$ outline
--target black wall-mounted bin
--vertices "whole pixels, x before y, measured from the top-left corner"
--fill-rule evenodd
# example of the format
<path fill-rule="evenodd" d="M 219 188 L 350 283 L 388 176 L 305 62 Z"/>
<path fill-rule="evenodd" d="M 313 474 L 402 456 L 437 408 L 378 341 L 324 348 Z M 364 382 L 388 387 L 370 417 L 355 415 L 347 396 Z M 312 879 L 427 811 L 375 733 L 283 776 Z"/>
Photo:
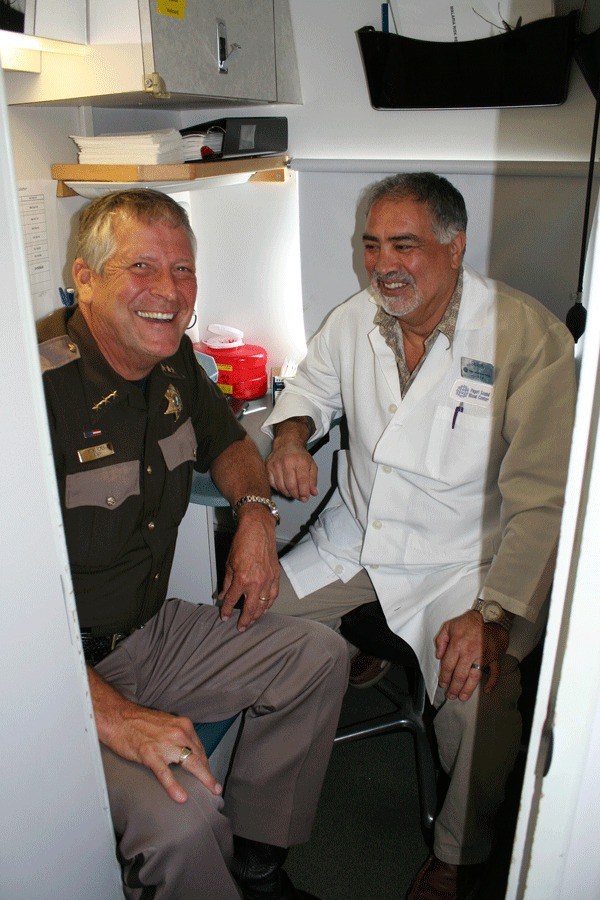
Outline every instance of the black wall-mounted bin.
<path fill-rule="evenodd" d="M 372 106 L 379 110 L 407 109 L 491 108 L 558 105 L 566 101 L 574 45 L 578 34 L 579 12 L 575 10 L 567 15 L 541 19 L 505 33 L 483 39 L 461 42 L 428 42 L 365 28 L 357 32 Z"/>

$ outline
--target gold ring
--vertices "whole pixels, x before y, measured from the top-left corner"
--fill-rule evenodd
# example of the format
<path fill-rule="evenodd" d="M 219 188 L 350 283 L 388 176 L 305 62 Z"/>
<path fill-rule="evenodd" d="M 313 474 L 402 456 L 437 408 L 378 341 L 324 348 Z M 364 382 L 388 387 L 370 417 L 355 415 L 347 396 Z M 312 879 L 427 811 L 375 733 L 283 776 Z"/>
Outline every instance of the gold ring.
<path fill-rule="evenodd" d="M 264 603 L 268 603 L 270 602 L 269 598 L 263 597 L 259 597 L 259 602 Z"/>
<path fill-rule="evenodd" d="M 181 748 L 180 755 L 178 761 L 179 766 L 194 752 L 190 747 L 185 746 Z"/>

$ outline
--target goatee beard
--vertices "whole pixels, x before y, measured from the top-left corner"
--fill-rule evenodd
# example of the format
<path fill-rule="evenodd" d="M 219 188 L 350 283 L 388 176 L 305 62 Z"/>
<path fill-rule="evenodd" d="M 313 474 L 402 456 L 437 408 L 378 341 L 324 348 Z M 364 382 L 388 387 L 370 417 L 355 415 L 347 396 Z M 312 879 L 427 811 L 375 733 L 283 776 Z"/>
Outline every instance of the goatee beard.
<path fill-rule="evenodd" d="M 387 314 L 398 318 L 402 318 L 411 313 L 421 305 L 422 299 L 416 288 L 414 282 L 403 279 L 404 283 L 410 284 L 413 289 L 413 293 L 412 297 L 404 299 L 400 298 L 389 298 L 382 294 L 378 286 L 378 277 L 375 272 L 371 280 L 371 290 L 376 302 Z"/>

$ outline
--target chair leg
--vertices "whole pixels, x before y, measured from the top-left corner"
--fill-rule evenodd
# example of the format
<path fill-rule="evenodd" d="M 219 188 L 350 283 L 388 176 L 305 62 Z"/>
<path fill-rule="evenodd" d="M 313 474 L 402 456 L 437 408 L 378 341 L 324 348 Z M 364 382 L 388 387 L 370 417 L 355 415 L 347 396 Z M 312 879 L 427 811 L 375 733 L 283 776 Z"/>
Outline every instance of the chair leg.
<path fill-rule="evenodd" d="M 419 674 L 414 703 L 414 709 L 417 716 L 417 727 L 413 733 L 414 738 L 421 813 L 422 828 L 428 834 L 433 827 L 437 811 L 437 771 L 431 746 L 424 719 L 425 708 L 427 700 L 425 681 Z"/>
<path fill-rule="evenodd" d="M 436 785 L 437 777 L 436 769 L 428 736 L 424 727 L 419 727 L 413 731 L 415 746 L 416 761 L 422 828 L 428 834 L 433 827 L 437 810 L 437 789 Z"/>
<path fill-rule="evenodd" d="M 421 823 L 424 833 L 429 834 L 433 826 L 437 809 L 437 774 L 432 750 L 423 717 L 426 703 L 426 692 L 424 680 L 419 676 L 414 698 L 400 697 L 391 687 L 389 691 L 381 681 L 376 688 L 399 707 L 392 712 L 361 722 L 338 728 L 334 741 L 337 744 L 404 730 L 410 731 L 414 741 L 420 808 Z M 408 699 L 411 708 L 406 708 Z"/>
<path fill-rule="evenodd" d="M 413 730 L 415 726 L 413 717 L 409 714 L 399 715 L 398 710 L 382 716 L 344 727 L 338 728 L 333 743 L 342 743 L 402 730 Z"/>

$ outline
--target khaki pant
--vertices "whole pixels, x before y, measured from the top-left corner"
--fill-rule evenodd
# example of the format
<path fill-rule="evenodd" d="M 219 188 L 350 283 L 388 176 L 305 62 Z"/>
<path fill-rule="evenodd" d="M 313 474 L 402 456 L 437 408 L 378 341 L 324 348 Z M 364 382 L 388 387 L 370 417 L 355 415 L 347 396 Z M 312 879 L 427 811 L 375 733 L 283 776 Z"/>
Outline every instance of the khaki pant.
<path fill-rule="evenodd" d="M 492 846 L 495 817 L 504 796 L 505 785 L 514 765 L 521 737 L 521 718 L 516 705 L 521 692 L 519 665 L 513 656 L 505 656 L 502 662 L 502 676 L 493 692 L 487 695 L 478 687 L 467 702 L 446 700 L 444 692 L 439 688 L 434 698 L 435 715 L 434 726 L 441 764 L 450 778 L 450 786 L 434 827 L 434 852 L 439 859 L 452 864 L 472 864 L 482 862 L 489 856 Z M 319 621 L 337 630 L 342 616 L 356 607 L 377 599 L 372 583 L 364 570 L 345 584 L 339 580 L 302 598 L 298 598 L 285 572 L 281 570 L 280 593 L 275 607 L 278 612 Z M 435 634 L 427 637 L 433 642 Z"/>
<path fill-rule="evenodd" d="M 269 612 L 242 634 L 235 629 L 235 616 L 223 623 L 214 607 L 167 600 L 156 617 L 120 644 L 95 670 L 126 697 L 141 705 L 189 717 L 193 722 L 222 720 L 245 709 L 244 720 L 223 798 L 216 798 L 182 767 L 175 770 L 189 796 L 184 805 L 171 800 L 149 769 L 126 760 L 101 746 L 112 814 L 124 873 L 124 888 L 127 898 L 231 900 L 240 896 L 228 868 L 232 853 L 232 834 L 285 847 L 308 840 L 328 762 L 348 676 L 348 655 L 344 640 L 317 623 L 288 618 Z"/>

